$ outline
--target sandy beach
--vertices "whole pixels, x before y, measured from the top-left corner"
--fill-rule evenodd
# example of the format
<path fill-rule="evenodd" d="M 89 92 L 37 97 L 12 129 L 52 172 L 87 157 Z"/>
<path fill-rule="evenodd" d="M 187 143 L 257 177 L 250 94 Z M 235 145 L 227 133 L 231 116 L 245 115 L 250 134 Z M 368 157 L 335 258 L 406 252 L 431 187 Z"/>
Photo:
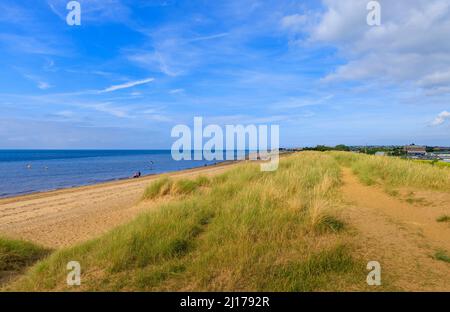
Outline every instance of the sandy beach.
<path fill-rule="evenodd" d="M 135 179 L 124 180 L 73 188 L 0 199 L 0 234 L 12 238 L 25 239 L 52 248 L 57 248 L 71 245 L 94 238 L 109 230 L 134 218 L 138 213 L 151 209 L 157 203 L 140 203 L 140 198 L 147 185 L 163 174 L 159 174 Z M 221 173 L 237 163 L 223 163 L 217 165 L 174 172 L 165 174 L 173 178 L 194 177 L 198 175 L 213 175 Z"/>

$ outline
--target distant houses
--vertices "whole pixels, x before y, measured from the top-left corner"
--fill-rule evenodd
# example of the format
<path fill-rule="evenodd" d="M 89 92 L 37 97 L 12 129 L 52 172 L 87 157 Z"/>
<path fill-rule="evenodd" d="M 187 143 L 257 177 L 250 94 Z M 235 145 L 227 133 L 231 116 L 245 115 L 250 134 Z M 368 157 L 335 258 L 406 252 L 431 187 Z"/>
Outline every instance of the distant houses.
<path fill-rule="evenodd" d="M 417 159 L 430 160 L 440 160 L 446 162 L 450 162 L 450 149 L 447 147 L 431 147 L 419 146 L 412 144 L 414 145 L 409 145 L 404 147 L 404 151 L 407 158 Z"/>
<path fill-rule="evenodd" d="M 322 145 L 318 145 L 315 147 L 293 148 L 280 148 L 280 151 L 288 151 L 292 152 L 299 151 L 319 151 L 323 152 L 328 151 L 349 151 L 355 153 L 362 153 L 379 156 L 392 156 L 404 158 L 424 160 L 450 162 L 450 147 L 440 146 L 427 146 L 415 145 L 414 143 L 409 145 L 389 145 L 379 146 L 375 145 L 355 146 L 338 145 L 333 147 Z"/>
<path fill-rule="evenodd" d="M 409 145 L 404 147 L 404 151 L 407 157 L 410 158 L 422 158 L 427 155 L 427 151 L 425 146 Z"/>

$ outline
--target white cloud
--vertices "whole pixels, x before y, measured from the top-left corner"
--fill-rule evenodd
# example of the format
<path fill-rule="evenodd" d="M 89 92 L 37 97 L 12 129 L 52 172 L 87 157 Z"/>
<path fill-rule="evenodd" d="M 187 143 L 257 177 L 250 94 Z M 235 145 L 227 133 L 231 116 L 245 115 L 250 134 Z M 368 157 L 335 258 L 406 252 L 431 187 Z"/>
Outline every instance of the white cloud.
<path fill-rule="evenodd" d="M 27 74 L 25 74 L 24 77 L 36 83 L 37 87 L 42 90 L 46 90 L 52 87 L 50 84 L 44 81 L 39 77 L 33 75 Z"/>
<path fill-rule="evenodd" d="M 51 85 L 46 82 L 42 81 L 40 82 L 38 82 L 38 88 L 42 90 L 45 90 L 51 88 Z"/>
<path fill-rule="evenodd" d="M 170 54 L 164 54 L 160 52 L 156 51 L 151 53 L 147 52 L 138 52 L 134 54 L 128 56 L 128 59 L 139 64 L 151 69 L 155 69 L 163 73 L 168 76 L 173 77 L 180 75 L 183 71 L 177 68 L 181 68 L 185 65 L 178 66 L 178 64 L 176 61 L 172 61 Z"/>
<path fill-rule="evenodd" d="M 159 28 L 150 30 L 146 29 L 139 30 L 142 34 L 148 37 L 149 41 L 144 47 L 136 49 L 124 49 L 127 58 L 148 70 L 161 72 L 170 77 L 175 77 L 189 73 L 190 69 L 195 67 L 208 60 L 210 55 L 217 55 L 218 44 L 223 44 L 229 40 L 230 33 L 226 32 L 203 36 L 199 36 L 198 33 L 192 30 L 190 25 L 185 23 L 165 25 Z M 216 40 L 215 44 L 210 43 L 211 40 Z"/>
<path fill-rule="evenodd" d="M 431 124 L 433 126 L 437 126 L 442 124 L 448 119 L 450 119 L 450 112 L 447 111 L 443 111 L 435 118 Z"/>
<path fill-rule="evenodd" d="M 118 85 L 114 85 L 103 90 L 99 91 L 99 93 L 104 93 L 111 92 L 123 89 L 125 89 L 140 85 L 147 84 L 154 81 L 154 78 L 149 78 L 141 80 L 133 81 L 126 83 Z"/>
<path fill-rule="evenodd" d="M 346 60 L 345 64 L 339 66 L 323 80 L 328 81 L 357 80 L 373 80 L 391 83 L 409 83 L 414 86 L 424 89 L 429 94 L 446 93 L 450 90 L 443 85 L 450 83 L 450 43 L 448 39 L 450 32 L 450 0 L 379 0 L 381 7 L 381 26 L 372 27 L 367 25 L 366 19 L 368 12 L 366 8 L 368 0 L 322 0 L 325 10 L 315 25 L 307 31 L 309 35 L 309 42 L 326 44 L 336 47 L 340 55 Z M 296 25 L 295 18 L 287 16 L 285 23 Z"/>
<path fill-rule="evenodd" d="M 227 36 L 228 36 L 229 33 L 220 33 L 218 34 L 217 34 L 206 36 L 199 37 L 189 40 L 191 42 L 203 41 L 208 40 L 216 39 L 221 38 Z"/>
<path fill-rule="evenodd" d="M 42 38 L 42 37 L 38 39 L 34 37 L 25 35 L 18 35 L 14 34 L 2 33 L 0 36 L 0 44 L 5 48 L 16 52 L 32 54 L 53 55 L 63 55 L 64 51 L 58 48 L 53 48 L 57 45 L 54 38 Z"/>
<path fill-rule="evenodd" d="M 286 109 L 292 109 L 305 107 L 310 106 L 319 105 L 329 101 L 330 100 L 335 96 L 331 94 L 326 96 L 312 99 L 308 98 L 298 98 L 292 97 L 285 100 L 280 101 L 276 103 L 272 104 L 272 108 L 277 109 L 277 108 Z"/>
<path fill-rule="evenodd" d="M 99 104 L 86 105 L 86 107 L 88 107 L 98 111 L 101 112 L 109 114 L 115 117 L 122 118 L 128 118 L 130 117 L 127 111 L 118 107 L 110 105 L 112 104 L 110 103 L 97 103 Z"/>
<path fill-rule="evenodd" d="M 185 90 L 183 89 L 172 89 L 174 90 L 170 90 L 169 93 L 172 94 L 177 94 L 184 93 Z"/>
<path fill-rule="evenodd" d="M 306 15 L 295 14 L 293 15 L 286 16 L 281 19 L 281 24 L 282 28 L 287 30 L 296 32 L 301 31 L 305 24 L 307 23 L 308 19 Z"/>

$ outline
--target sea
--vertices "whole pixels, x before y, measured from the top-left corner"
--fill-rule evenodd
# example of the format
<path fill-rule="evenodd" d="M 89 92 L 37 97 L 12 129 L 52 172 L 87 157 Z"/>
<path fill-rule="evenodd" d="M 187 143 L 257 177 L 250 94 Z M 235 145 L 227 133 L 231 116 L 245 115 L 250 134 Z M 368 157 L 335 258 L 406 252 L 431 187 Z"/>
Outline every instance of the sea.
<path fill-rule="evenodd" d="M 103 182 L 131 178 L 136 172 L 141 172 L 142 176 L 150 175 L 212 165 L 221 161 L 191 160 L 185 160 L 177 161 L 173 160 L 170 150 L 0 150 L 0 198 L 60 189 L 94 184 Z"/>

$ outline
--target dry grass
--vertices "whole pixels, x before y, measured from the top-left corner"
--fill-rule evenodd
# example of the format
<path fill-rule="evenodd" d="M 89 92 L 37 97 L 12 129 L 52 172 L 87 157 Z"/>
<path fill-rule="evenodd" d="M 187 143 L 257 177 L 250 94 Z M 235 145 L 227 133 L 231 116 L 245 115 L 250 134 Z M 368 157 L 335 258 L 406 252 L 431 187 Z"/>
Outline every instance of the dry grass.
<path fill-rule="evenodd" d="M 337 161 L 342 164 L 351 167 L 353 171 L 365 184 L 369 185 L 379 183 L 386 185 L 388 187 L 411 187 L 424 189 L 448 191 L 450 188 L 450 167 L 431 166 L 430 164 L 416 161 L 390 157 L 382 157 L 351 153 L 337 152 L 331 153 Z"/>
<path fill-rule="evenodd" d="M 258 165 L 243 164 L 225 174 L 209 179 L 203 177 L 195 180 L 171 180 L 167 178 L 158 181 L 149 186 L 144 195 L 145 201 L 170 194 L 172 200 L 150 213 L 143 214 L 131 223 L 116 229 L 96 240 L 56 252 L 36 265 L 18 281 L 8 286 L 7 290 L 75 290 L 65 285 L 67 261 L 75 260 L 80 262 L 82 270 L 82 290 L 237 290 L 304 291 L 345 289 L 349 285 L 364 285 L 365 277 L 364 265 L 360 265 L 352 256 L 350 240 L 335 210 L 340 183 L 340 167 L 331 155 L 316 153 L 303 153 L 282 159 L 279 169 L 275 172 L 261 172 Z"/>

